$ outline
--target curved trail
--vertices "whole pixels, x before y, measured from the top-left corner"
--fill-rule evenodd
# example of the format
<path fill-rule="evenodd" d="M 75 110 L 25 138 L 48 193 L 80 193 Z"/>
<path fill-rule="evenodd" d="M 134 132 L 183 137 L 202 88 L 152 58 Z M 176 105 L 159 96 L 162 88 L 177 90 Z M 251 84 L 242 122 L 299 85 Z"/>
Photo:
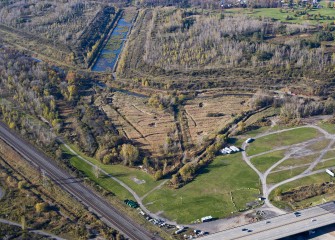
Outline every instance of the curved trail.
<path fill-rule="evenodd" d="M 161 219 L 165 221 L 165 222 L 169 224 L 176 225 L 176 222 L 172 221 L 169 220 L 159 216 L 156 214 L 151 212 L 145 207 L 143 203 L 143 199 L 148 195 L 154 191 L 162 187 L 167 181 L 168 180 L 163 181 L 162 183 L 151 190 L 143 196 L 141 197 L 131 188 L 126 184 L 120 180 L 104 170 L 98 167 L 99 171 L 105 175 L 118 183 L 128 191 L 133 196 L 144 212 L 152 217 Z M 60 139 L 59 139 L 66 148 L 74 155 L 79 158 L 86 163 L 93 167 L 97 165 L 95 165 L 86 159 L 79 155 L 69 146 Z"/>
<path fill-rule="evenodd" d="M 268 209 L 279 214 L 284 214 L 286 212 L 272 205 L 269 199 L 270 193 L 276 188 L 282 185 L 295 180 L 312 175 L 326 171 L 324 169 L 312 171 L 315 166 L 320 162 L 328 150 L 330 150 L 335 143 L 335 135 L 329 133 L 320 127 L 313 125 L 305 125 L 297 127 L 270 132 L 263 133 L 258 135 L 253 139 L 255 139 L 263 137 L 274 134 L 280 133 L 297 129 L 302 128 L 313 128 L 317 130 L 325 136 L 322 137 L 331 140 L 327 147 L 320 152 L 320 156 L 311 163 L 307 165 L 309 165 L 308 169 L 302 173 L 291 178 L 285 180 L 269 187 L 267 183 L 267 176 L 271 173 L 273 169 L 286 160 L 290 158 L 290 156 L 307 146 L 314 139 L 306 141 L 302 143 L 292 145 L 279 148 L 281 149 L 291 148 L 294 147 L 291 152 L 287 153 L 283 158 L 274 164 L 263 173 L 258 170 L 252 163 L 250 160 L 251 158 L 263 154 L 259 154 L 252 156 L 247 156 L 246 150 L 248 143 L 244 142 L 242 145 L 243 152 L 242 153 L 243 159 L 257 174 L 261 180 L 263 195 L 265 199 L 265 205 L 260 208 Z M 268 153 L 278 150 L 278 148 L 265 152 Z"/>

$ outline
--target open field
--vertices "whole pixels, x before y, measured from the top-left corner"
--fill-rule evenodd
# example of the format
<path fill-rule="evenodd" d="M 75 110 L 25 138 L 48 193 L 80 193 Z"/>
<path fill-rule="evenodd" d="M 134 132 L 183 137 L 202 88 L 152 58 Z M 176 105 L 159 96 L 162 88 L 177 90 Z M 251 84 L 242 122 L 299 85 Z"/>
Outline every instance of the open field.
<path fill-rule="evenodd" d="M 298 128 L 300 129 L 296 129 L 278 134 L 272 134 L 261 138 L 256 141 L 249 146 L 247 150 L 248 155 L 254 155 L 263 152 L 268 151 L 274 148 L 281 146 L 287 146 L 305 141 L 321 136 L 321 133 L 315 129 L 311 128 Z"/>
<path fill-rule="evenodd" d="M 280 164 L 275 168 L 272 170 L 275 171 L 286 170 L 292 168 L 304 165 L 308 166 L 311 163 L 317 159 L 320 154 L 319 153 L 315 153 L 317 154 L 306 155 L 299 157 L 294 158 L 290 158 L 286 160 Z"/>
<path fill-rule="evenodd" d="M 186 102 L 184 107 L 186 114 L 188 122 L 188 126 L 191 136 L 192 142 L 196 144 L 199 140 L 205 138 L 214 133 L 214 134 L 223 129 L 228 122 L 236 115 L 249 110 L 248 101 L 251 97 L 247 95 L 223 95 L 217 94 L 213 93 L 207 93 L 199 94 L 196 98 Z"/>
<path fill-rule="evenodd" d="M 308 166 L 305 166 L 301 167 L 296 167 L 291 169 L 279 171 L 273 172 L 267 176 L 267 183 L 270 184 L 278 183 L 285 180 L 293 177 L 300 174 L 306 170 Z"/>
<path fill-rule="evenodd" d="M 318 125 L 325 130 L 332 134 L 335 134 L 335 124 L 325 123 L 319 123 Z"/>
<path fill-rule="evenodd" d="M 286 150 L 279 150 L 281 151 L 276 151 L 266 154 L 252 158 L 251 161 L 254 165 L 259 171 L 264 172 L 270 167 L 277 162 L 283 158 L 284 158 Z"/>
<path fill-rule="evenodd" d="M 189 223 L 198 219 L 204 216 L 211 215 L 218 218 L 231 216 L 233 212 L 237 211 L 231 199 L 232 195 L 237 208 L 244 208 L 246 203 L 256 200 L 259 193 L 259 182 L 257 176 L 246 164 L 241 158 L 241 154 L 233 154 L 235 155 L 217 157 L 209 166 L 202 170 L 202 173 L 196 179 L 180 189 L 175 190 L 165 187 L 152 193 L 145 198 L 144 202 L 149 210 L 160 213 L 164 216 L 179 223 Z"/>
<path fill-rule="evenodd" d="M 159 185 L 163 181 L 155 181 L 152 176 L 148 174 L 141 170 L 135 168 L 131 168 L 121 165 L 104 165 L 99 161 L 93 158 L 86 156 L 79 151 L 72 144 L 71 148 L 75 150 L 77 154 L 83 157 L 87 160 L 123 182 L 133 189 L 139 196 L 142 196 L 153 188 Z M 70 160 L 73 165 L 77 168 L 82 171 L 87 175 L 94 181 L 98 183 L 102 183 L 102 187 L 107 188 L 105 189 L 112 192 L 121 199 L 126 198 L 131 198 L 131 194 L 124 188 L 112 179 L 108 178 L 102 174 L 100 178 L 97 179 L 93 173 L 92 166 L 86 163 L 82 160 L 76 156 L 73 156 L 64 146 L 63 149 L 64 151 L 71 156 Z"/>
<path fill-rule="evenodd" d="M 313 169 L 315 170 L 324 169 L 328 168 L 333 167 L 335 166 L 335 157 L 331 158 L 322 160 L 319 164 L 318 162 L 318 165 Z"/>
<path fill-rule="evenodd" d="M 323 159 L 326 159 L 335 157 L 335 149 L 334 148 L 330 150 L 324 155 Z"/>
<path fill-rule="evenodd" d="M 288 23 L 309 24 L 315 25 L 321 23 L 331 23 L 335 20 L 331 18 L 333 18 L 335 11 L 333 8 L 329 8 L 323 7 L 325 8 L 315 9 L 309 10 L 307 14 L 312 15 L 308 20 L 305 15 L 299 15 L 295 16 L 296 12 L 304 9 L 296 9 L 293 12 L 291 9 L 269 8 L 247 9 L 240 8 L 238 9 L 229 9 L 225 11 L 228 14 L 245 14 L 250 16 L 259 17 L 263 17 L 277 20 Z M 313 16 L 319 16 L 320 13 L 321 17 L 316 17 L 314 20 Z M 287 16 L 291 16 L 291 19 L 287 20 Z"/>

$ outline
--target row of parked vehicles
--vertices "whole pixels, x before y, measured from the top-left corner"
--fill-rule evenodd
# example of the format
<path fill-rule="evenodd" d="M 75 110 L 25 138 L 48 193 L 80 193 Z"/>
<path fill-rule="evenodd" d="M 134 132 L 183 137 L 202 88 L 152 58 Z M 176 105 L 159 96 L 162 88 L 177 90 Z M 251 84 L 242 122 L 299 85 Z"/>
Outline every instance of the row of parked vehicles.
<path fill-rule="evenodd" d="M 140 207 L 138 203 L 132 200 L 127 199 L 123 201 L 125 202 L 124 203 L 130 207 L 139 210 L 139 214 L 143 216 L 145 219 L 153 224 L 158 226 L 162 228 L 163 227 L 167 229 L 176 229 L 174 232 L 174 234 L 180 234 L 186 231 L 187 231 L 188 227 L 181 226 L 169 224 L 164 221 L 165 220 L 154 218 L 144 212 Z M 206 232 L 199 230 L 194 230 L 193 233 L 188 235 L 186 233 L 184 236 L 185 239 L 191 239 L 202 236 L 208 234 L 208 232 Z"/>

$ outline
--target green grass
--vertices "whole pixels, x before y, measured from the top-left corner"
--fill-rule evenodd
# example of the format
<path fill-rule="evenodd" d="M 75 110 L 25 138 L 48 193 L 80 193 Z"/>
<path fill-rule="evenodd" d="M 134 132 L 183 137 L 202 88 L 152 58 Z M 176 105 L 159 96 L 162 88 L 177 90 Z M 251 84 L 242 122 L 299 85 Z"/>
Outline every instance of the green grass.
<path fill-rule="evenodd" d="M 110 178 L 107 178 L 103 176 L 99 177 L 101 178 L 96 178 L 92 170 L 92 166 L 84 162 L 74 155 L 72 158 L 71 156 L 70 162 L 73 166 L 84 173 L 88 177 L 93 181 L 98 184 L 103 188 L 106 190 L 111 192 L 117 196 L 121 199 L 134 199 L 130 193 L 120 185 L 116 182 Z"/>
<path fill-rule="evenodd" d="M 297 158 L 290 158 L 286 160 L 279 165 L 274 169 L 274 171 L 283 169 L 283 168 L 300 166 L 300 165 L 312 163 L 315 159 L 316 160 L 319 155 L 319 153 L 315 154 L 314 154 Z"/>
<path fill-rule="evenodd" d="M 280 8 L 260 8 L 251 10 L 249 9 L 237 8 L 235 9 L 230 9 L 226 10 L 226 13 L 235 14 L 245 14 L 251 16 L 257 17 L 262 17 L 269 18 L 284 22 L 291 23 L 302 23 L 315 24 L 327 22 L 330 23 L 334 22 L 334 20 L 330 20 L 324 19 L 316 20 L 312 19 L 308 20 L 303 19 L 303 16 L 299 15 L 300 16 L 294 17 L 295 13 L 290 10 L 287 11 L 289 12 L 280 12 Z M 330 17 L 334 16 L 335 12 L 335 9 L 331 9 L 324 7 L 326 8 L 318 9 L 313 9 L 308 11 L 308 14 L 313 15 L 321 14 L 321 16 Z M 294 18 L 291 20 L 285 20 L 288 15 L 292 17 Z"/>
<path fill-rule="evenodd" d="M 329 160 L 320 162 L 313 170 L 317 170 L 324 169 L 331 167 L 335 167 L 335 156 L 334 158 Z"/>
<path fill-rule="evenodd" d="M 245 121 L 245 125 L 247 126 L 251 125 L 255 123 L 263 118 L 270 117 L 275 115 L 279 113 L 279 112 L 278 108 L 275 108 L 271 107 L 265 110 L 255 114 L 250 117 Z"/>
<path fill-rule="evenodd" d="M 263 126 L 265 127 L 261 127 L 257 129 L 249 131 L 246 133 L 240 136 L 243 138 L 245 138 L 244 140 L 250 137 L 254 137 L 258 135 L 259 134 L 263 133 L 270 129 L 270 126 Z"/>
<path fill-rule="evenodd" d="M 335 157 L 335 150 L 329 150 L 323 157 L 323 159 L 327 159 Z"/>
<path fill-rule="evenodd" d="M 307 148 L 314 151 L 320 151 L 324 149 L 329 145 L 330 141 L 329 139 L 326 139 L 322 140 L 308 146 Z"/>
<path fill-rule="evenodd" d="M 294 144 L 295 144 L 309 140 L 316 137 L 321 136 L 321 133 L 317 130 L 313 128 L 304 127 L 302 128 L 294 129 L 289 131 L 278 133 L 271 134 L 257 139 L 248 146 L 247 151 L 248 155 L 252 156 L 253 155 L 271 150 L 271 149 L 282 146 L 288 146 Z"/>
<path fill-rule="evenodd" d="M 260 193 L 259 189 L 241 189 L 232 192 L 233 200 L 236 206 L 237 210 L 242 210 L 247 208 L 246 203 L 251 202 L 257 200 L 257 199 L 260 194 Z"/>
<path fill-rule="evenodd" d="M 291 189 L 303 186 L 314 184 L 320 184 L 325 182 L 329 182 L 330 178 L 330 176 L 326 173 L 320 173 L 312 175 L 290 182 L 278 187 L 280 189 L 284 192 L 291 190 Z M 272 191 L 271 196 L 273 193 Z"/>
<path fill-rule="evenodd" d="M 292 168 L 292 170 L 286 170 L 272 173 L 268 175 L 267 179 L 267 183 L 269 184 L 273 184 L 278 183 L 295 176 L 300 174 L 308 168 L 308 166 L 306 166 L 302 167 Z"/>
<path fill-rule="evenodd" d="M 161 183 L 163 181 L 155 181 L 152 176 L 146 173 L 141 170 L 135 168 L 131 168 L 121 165 L 105 165 L 103 164 L 99 161 L 93 158 L 85 156 L 85 155 L 78 150 L 75 146 L 71 145 L 71 148 L 78 154 L 85 158 L 87 160 L 96 165 L 107 172 L 120 180 L 126 184 L 131 188 L 140 196 L 144 195 L 146 193 Z M 138 183 L 134 182 L 133 178 L 136 178 L 140 180 L 144 180 L 146 182 L 142 184 L 136 184 Z M 85 162 L 79 159 L 78 159 L 79 161 L 83 162 Z"/>
<path fill-rule="evenodd" d="M 276 151 L 266 154 L 253 158 L 251 158 L 251 161 L 254 165 L 259 171 L 264 172 L 274 164 L 283 158 L 286 150 L 279 150 L 281 151 Z"/>
<path fill-rule="evenodd" d="M 257 174 L 252 171 L 242 159 L 241 154 L 236 154 L 232 155 L 216 157 L 210 165 L 203 169 L 201 174 L 192 182 L 179 189 L 172 189 L 165 187 L 152 193 L 145 198 L 144 202 L 149 209 L 154 212 L 163 211 L 162 215 L 179 223 L 190 223 L 205 216 L 211 215 L 216 218 L 221 218 L 231 216 L 236 210 L 231 200 L 230 192 L 233 191 L 234 200 L 239 206 L 243 206 L 251 200 L 255 199 L 256 190 L 247 191 L 242 195 L 238 189 L 244 189 L 248 188 L 255 189 L 259 189 L 259 180 Z"/>
<path fill-rule="evenodd" d="M 335 124 L 328 123 L 324 123 L 322 122 L 317 125 L 319 126 L 331 134 L 335 134 Z"/>

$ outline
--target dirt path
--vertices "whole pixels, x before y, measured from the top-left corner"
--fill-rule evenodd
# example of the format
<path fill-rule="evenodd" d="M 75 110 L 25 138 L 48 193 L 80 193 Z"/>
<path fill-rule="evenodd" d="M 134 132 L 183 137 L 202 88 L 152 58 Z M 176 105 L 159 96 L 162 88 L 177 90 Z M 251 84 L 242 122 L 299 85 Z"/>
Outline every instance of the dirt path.
<path fill-rule="evenodd" d="M 157 190 L 161 188 L 168 180 L 169 179 L 165 180 L 160 184 L 154 188 L 152 189 L 144 195 L 141 197 L 141 200 L 145 199 L 148 195 Z"/>

